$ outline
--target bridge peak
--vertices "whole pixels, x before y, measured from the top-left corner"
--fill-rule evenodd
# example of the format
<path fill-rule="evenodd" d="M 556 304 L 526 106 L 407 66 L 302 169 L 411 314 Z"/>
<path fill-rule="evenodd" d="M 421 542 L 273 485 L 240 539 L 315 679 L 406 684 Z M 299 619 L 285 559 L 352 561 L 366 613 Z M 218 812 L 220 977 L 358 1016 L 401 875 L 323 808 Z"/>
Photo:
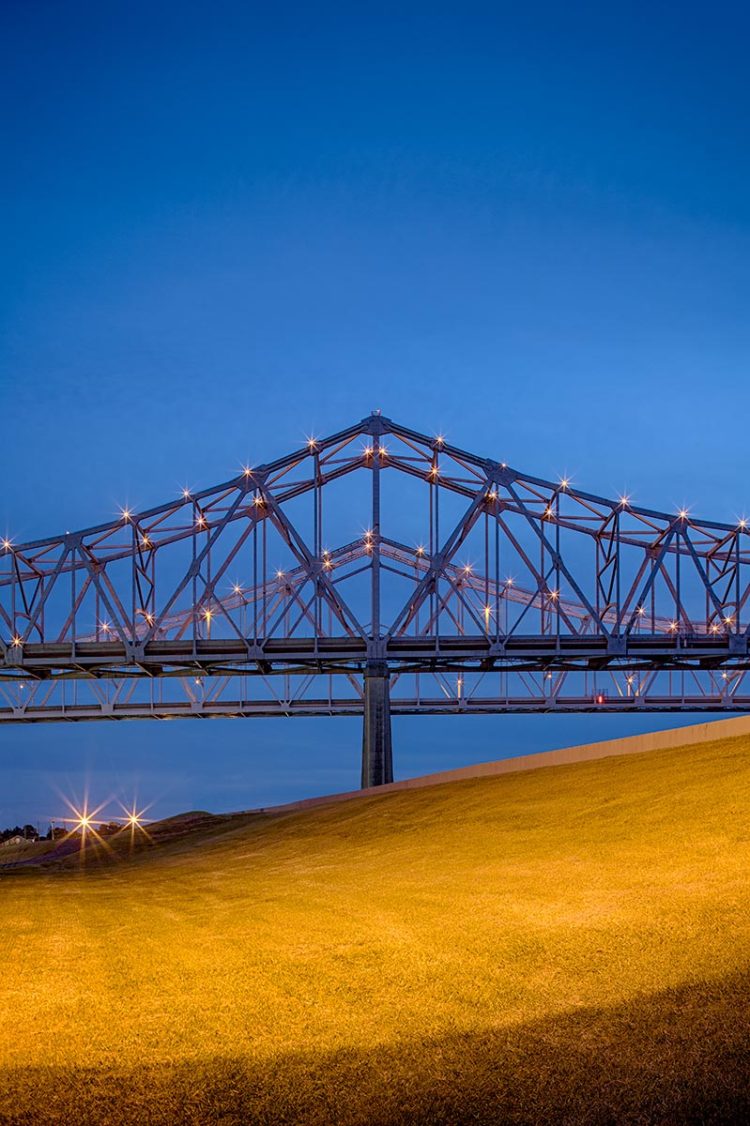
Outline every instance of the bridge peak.
<path fill-rule="evenodd" d="M 391 419 L 383 414 L 381 410 L 373 410 L 370 414 L 363 419 L 361 424 L 363 431 L 374 437 L 380 437 L 391 430 L 393 423 Z"/>

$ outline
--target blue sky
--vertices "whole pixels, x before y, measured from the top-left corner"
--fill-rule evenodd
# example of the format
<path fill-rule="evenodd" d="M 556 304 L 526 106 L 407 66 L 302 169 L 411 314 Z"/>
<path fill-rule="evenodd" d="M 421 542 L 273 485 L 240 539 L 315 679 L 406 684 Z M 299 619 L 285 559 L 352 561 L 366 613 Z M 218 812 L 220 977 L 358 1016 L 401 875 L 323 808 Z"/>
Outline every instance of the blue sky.
<path fill-rule="evenodd" d="M 376 408 L 423 431 L 444 430 L 456 443 L 548 477 L 570 472 L 581 486 L 670 510 L 682 504 L 721 520 L 750 512 L 746 421 L 750 414 L 750 136 L 746 9 L 738 5 L 638 5 L 381 5 L 97 4 L 70 2 L 3 5 L 0 320 L 0 412 L 4 436 L 0 526 L 18 541 L 107 519 L 125 502 L 138 508 L 172 497 L 182 484 L 207 485 L 289 450 L 308 432 L 331 432 Z M 94 798 L 137 789 L 163 813 L 191 806 L 229 809 L 357 785 L 360 731 L 355 720 L 13 727 L 0 731 L 0 822 L 57 812 L 56 787 L 80 793 L 87 777 Z M 479 720 L 398 720 L 395 730 L 398 775 L 621 733 L 637 722 L 627 718 L 498 717 Z"/>

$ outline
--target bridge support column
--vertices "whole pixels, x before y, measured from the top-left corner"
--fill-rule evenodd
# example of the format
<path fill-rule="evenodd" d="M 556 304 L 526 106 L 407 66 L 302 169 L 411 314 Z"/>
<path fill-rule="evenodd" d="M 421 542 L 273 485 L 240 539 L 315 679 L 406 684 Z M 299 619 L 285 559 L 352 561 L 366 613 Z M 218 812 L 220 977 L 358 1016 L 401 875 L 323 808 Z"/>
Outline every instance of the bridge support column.
<path fill-rule="evenodd" d="M 361 786 L 365 788 L 393 782 L 392 745 L 389 682 L 389 674 L 386 661 L 369 661 L 364 676 L 364 707 Z"/>

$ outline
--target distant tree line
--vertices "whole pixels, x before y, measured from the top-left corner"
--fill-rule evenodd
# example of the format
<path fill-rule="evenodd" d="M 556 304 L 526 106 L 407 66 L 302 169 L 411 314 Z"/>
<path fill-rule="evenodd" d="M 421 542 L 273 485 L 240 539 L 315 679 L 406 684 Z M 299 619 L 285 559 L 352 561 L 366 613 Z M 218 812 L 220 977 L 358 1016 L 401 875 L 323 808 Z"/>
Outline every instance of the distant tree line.
<path fill-rule="evenodd" d="M 4 842 L 16 836 L 22 837 L 27 840 L 36 840 L 40 839 L 40 835 L 36 827 L 30 824 L 27 824 L 22 827 L 18 825 L 14 827 L 5 829 L 0 832 L 0 842 Z M 47 839 L 50 839 L 48 834 Z"/>
<path fill-rule="evenodd" d="M 22 826 L 9 827 L 0 831 L 0 844 L 19 836 L 28 841 L 51 840 L 57 840 L 68 836 L 81 837 L 81 830 L 72 826 L 68 827 L 50 825 L 46 834 L 42 835 L 36 827 L 30 824 Z M 89 829 L 101 837 L 111 836 L 123 829 L 123 825 L 117 822 L 112 821 L 93 826 Z"/>

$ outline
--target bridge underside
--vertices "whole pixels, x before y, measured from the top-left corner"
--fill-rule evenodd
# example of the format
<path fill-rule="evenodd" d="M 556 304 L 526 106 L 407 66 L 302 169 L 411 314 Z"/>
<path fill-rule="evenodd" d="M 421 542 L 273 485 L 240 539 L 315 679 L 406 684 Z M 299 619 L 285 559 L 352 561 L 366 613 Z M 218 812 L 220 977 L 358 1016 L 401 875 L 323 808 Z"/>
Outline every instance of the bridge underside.
<path fill-rule="evenodd" d="M 369 706 L 397 715 L 420 714 L 630 710 L 653 711 L 741 711 L 750 709 L 750 662 L 745 645 L 727 637 L 639 635 L 622 645 L 600 637 L 515 637 L 499 643 L 482 636 L 392 639 L 373 660 L 368 642 L 348 637 L 242 642 L 234 640 L 158 641 L 142 646 L 134 662 L 119 643 L 31 644 L 10 653 L 15 658 L 0 668 L 0 723 L 67 719 L 199 716 L 364 715 Z"/>
<path fill-rule="evenodd" d="M 173 703 L 117 705 L 70 704 L 41 708 L 32 715 L 5 717 L 7 723 L 24 723 L 154 719 L 212 718 L 363 717 L 364 706 L 349 700 L 323 697 L 300 701 L 262 701 L 226 700 L 219 707 L 208 702 L 204 705 L 188 706 Z M 589 699 L 571 700 L 561 704 L 547 704 L 512 699 L 499 703 L 495 700 L 478 698 L 459 704 L 450 701 L 405 699 L 390 703 L 389 714 L 391 718 L 410 715 L 465 715 L 607 713 L 668 713 L 722 713 L 750 711 L 750 700 L 738 700 L 722 706 L 698 696 L 678 700 L 667 696 L 644 705 L 635 700 L 627 707 L 620 701 L 606 700 L 597 705 Z"/>
<path fill-rule="evenodd" d="M 438 695 L 427 692 L 424 673 L 410 679 L 419 687 L 418 694 L 403 694 L 404 675 L 365 671 L 361 693 L 335 694 L 334 685 L 341 677 L 328 676 L 329 694 L 306 693 L 304 683 L 297 676 L 266 677 L 266 682 L 280 682 L 277 693 L 231 692 L 258 678 L 246 676 L 220 677 L 203 675 L 191 678 L 192 689 L 180 695 L 166 691 L 164 680 L 143 681 L 110 677 L 94 681 L 68 680 L 52 685 L 39 683 L 30 691 L 40 693 L 40 701 L 0 710 L 0 724 L 116 720 L 193 718 L 356 717 L 362 720 L 361 786 L 370 787 L 393 781 L 391 716 L 420 715 L 479 715 L 553 713 L 623 713 L 668 712 L 721 713 L 750 711 L 749 696 L 711 696 L 697 690 L 661 693 L 614 695 L 600 688 L 577 695 L 556 696 L 545 674 L 536 695 L 489 694 L 480 687 L 486 676 L 463 672 L 456 688 Z M 685 672 L 672 672 L 672 678 L 679 676 L 684 686 Z M 320 675 L 303 678 L 318 685 Z M 495 680 L 508 679 L 508 674 L 494 674 Z M 171 684 L 184 682 L 184 675 Z"/>
<path fill-rule="evenodd" d="M 140 719 L 348 716 L 362 718 L 362 787 L 393 781 L 392 715 L 482 715 L 507 713 L 662 712 L 750 712 L 750 660 L 725 638 L 640 636 L 621 647 L 599 638 L 516 637 L 501 645 L 481 636 L 431 639 L 393 639 L 379 659 L 368 658 L 368 644 L 348 637 L 267 641 L 251 644 L 234 641 L 156 641 L 142 647 L 137 663 L 131 663 L 119 642 L 29 645 L 0 670 L 0 724 Z"/>

